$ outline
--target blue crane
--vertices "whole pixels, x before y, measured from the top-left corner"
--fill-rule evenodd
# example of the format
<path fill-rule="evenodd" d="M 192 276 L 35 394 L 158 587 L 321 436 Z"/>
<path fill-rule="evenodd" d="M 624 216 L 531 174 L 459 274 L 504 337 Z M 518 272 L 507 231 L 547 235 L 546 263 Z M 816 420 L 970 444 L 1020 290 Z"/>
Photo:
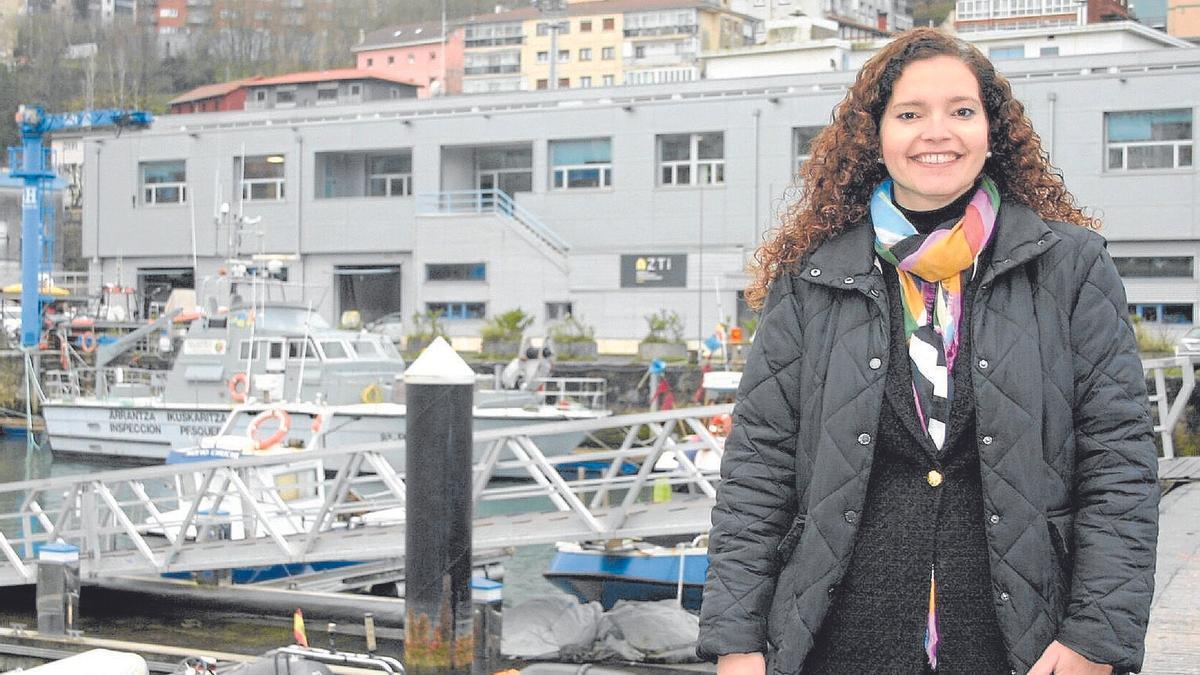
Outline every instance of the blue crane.
<path fill-rule="evenodd" d="M 55 177 L 49 158 L 49 149 L 42 146 L 44 135 L 56 131 L 106 127 L 127 128 L 144 128 L 153 121 L 149 112 L 108 109 L 56 114 L 48 114 L 39 106 L 20 106 L 15 117 L 22 139 L 21 147 L 10 148 L 10 176 L 23 179 L 22 210 L 22 238 L 21 347 L 31 347 L 39 343 L 42 303 L 52 298 L 41 293 L 40 271 L 49 273 L 54 236 L 52 224 L 48 226 L 43 219 L 42 196 L 44 184 Z"/>

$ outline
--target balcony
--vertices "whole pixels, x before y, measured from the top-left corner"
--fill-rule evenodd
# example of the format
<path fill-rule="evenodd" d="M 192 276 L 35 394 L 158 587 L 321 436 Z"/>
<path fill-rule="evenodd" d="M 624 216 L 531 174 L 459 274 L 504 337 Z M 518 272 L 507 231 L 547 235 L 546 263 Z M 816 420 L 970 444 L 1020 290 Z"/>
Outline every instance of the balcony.
<path fill-rule="evenodd" d="M 644 28 L 624 29 L 623 33 L 626 38 L 671 36 L 680 35 L 693 35 L 699 33 L 699 25 L 681 25 L 650 27 Z"/>
<path fill-rule="evenodd" d="M 513 64 L 511 65 L 480 66 L 464 67 L 464 76 L 506 74 L 518 73 L 522 70 L 519 64 Z"/>

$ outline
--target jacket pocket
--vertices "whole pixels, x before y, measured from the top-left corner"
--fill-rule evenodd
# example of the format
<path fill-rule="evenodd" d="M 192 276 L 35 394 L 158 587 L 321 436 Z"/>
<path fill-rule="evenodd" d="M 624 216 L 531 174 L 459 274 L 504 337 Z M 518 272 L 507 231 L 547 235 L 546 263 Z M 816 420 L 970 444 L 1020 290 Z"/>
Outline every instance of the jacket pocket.
<path fill-rule="evenodd" d="M 780 541 L 776 548 L 775 557 L 778 569 L 782 569 L 790 560 L 798 544 L 803 532 L 806 521 L 806 514 L 797 514 L 788 530 Z"/>
<path fill-rule="evenodd" d="M 1052 510 L 1047 515 L 1047 529 L 1055 560 L 1054 569 L 1056 573 L 1053 577 L 1054 586 L 1049 600 L 1060 612 L 1064 612 L 1069 601 L 1070 589 L 1073 573 L 1073 522 L 1075 514 L 1073 508 Z"/>

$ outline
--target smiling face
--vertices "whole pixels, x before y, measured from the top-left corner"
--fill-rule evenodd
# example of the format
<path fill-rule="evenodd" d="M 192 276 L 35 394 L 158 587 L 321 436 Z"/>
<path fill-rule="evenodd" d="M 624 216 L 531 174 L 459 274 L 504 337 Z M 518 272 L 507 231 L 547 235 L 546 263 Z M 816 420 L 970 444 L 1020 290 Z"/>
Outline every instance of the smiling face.
<path fill-rule="evenodd" d="M 937 56 L 908 63 L 897 81 L 881 118 L 879 130 L 883 161 L 894 183 L 894 198 L 900 205 L 912 210 L 932 210 L 949 204 L 971 187 L 984 168 L 988 146 L 988 123 L 981 99 L 979 83 L 973 73 L 963 61 L 951 56 Z"/>

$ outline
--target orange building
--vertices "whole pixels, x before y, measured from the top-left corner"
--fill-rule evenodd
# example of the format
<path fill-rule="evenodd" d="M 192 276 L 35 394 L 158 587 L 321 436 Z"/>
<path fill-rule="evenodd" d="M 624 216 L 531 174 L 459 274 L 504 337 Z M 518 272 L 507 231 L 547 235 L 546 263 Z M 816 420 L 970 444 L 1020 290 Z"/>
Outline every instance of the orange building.
<path fill-rule="evenodd" d="M 1167 31 L 1169 35 L 1194 41 L 1200 39 L 1200 3 L 1195 0 L 1168 0 L 1167 9 Z"/>
<path fill-rule="evenodd" d="M 352 49 L 356 57 L 356 69 L 399 76 L 418 85 L 418 96 L 423 98 L 433 95 L 462 93 L 462 83 L 464 43 L 462 27 L 448 26 L 444 39 L 441 21 L 389 27 L 366 34 L 357 46 Z"/>

